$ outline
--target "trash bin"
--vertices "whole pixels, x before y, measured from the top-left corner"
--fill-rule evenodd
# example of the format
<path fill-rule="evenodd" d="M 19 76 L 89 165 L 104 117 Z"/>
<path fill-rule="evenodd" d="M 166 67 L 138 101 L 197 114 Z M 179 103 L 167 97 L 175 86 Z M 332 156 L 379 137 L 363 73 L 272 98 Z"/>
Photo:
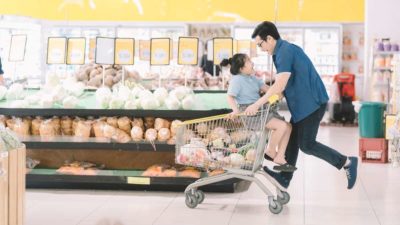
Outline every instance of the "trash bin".
<path fill-rule="evenodd" d="M 379 102 L 363 102 L 360 109 L 359 116 L 359 125 L 360 137 L 369 138 L 383 138 L 384 136 L 384 113 L 386 106 L 386 104 Z"/>

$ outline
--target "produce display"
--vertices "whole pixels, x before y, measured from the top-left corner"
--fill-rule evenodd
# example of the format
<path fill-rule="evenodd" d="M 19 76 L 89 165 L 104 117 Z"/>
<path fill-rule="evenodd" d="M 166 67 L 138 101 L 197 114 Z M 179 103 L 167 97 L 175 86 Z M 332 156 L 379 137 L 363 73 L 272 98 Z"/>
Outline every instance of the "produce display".
<path fill-rule="evenodd" d="M 93 163 L 87 162 L 73 161 L 75 162 L 65 162 L 65 164 L 57 170 L 57 173 L 67 175 L 80 175 L 93 176 L 98 175 L 98 171 L 104 168 L 104 165 L 97 165 Z"/>
<path fill-rule="evenodd" d="M 172 145 L 175 144 L 176 127 L 181 121 L 177 120 L 171 121 L 161 118 L 147 117 L 143 118 L 115 117 L 102 117 L 98 118 L 90 117 L 86 118 L 74 117 L 55 117 L 49 118 L 37 117 L 33 118 L 29 117 L 21 118 L 0 116 L 0 123 L 7 127 L 20 136 L 35 135 L 45 138 L 50 138 L 58 136 L 73 136 L 79 139 L 84 140 L 93 137 L 101 139 L 107 138 L 120 143 L 126 143 L 132 141 L 138 142 L 141 141 L 155 142 L 153 141 L 165 142 Z"/>
<path fill-rule="evenodd" d="M 103 66 L 92 63 L 81 66 L 75 74 L 76 80 L 82 82 L 89 87 L 101 87 L 103 84 Z M 118 83 L 122 80 L 123 74 L 122 67 L 118 65 L 114 65 L 112 66 L 105 66 L 104 71 L 104 85 L 110 88 L 114 85 Z M 140 79 L 139 74 L 135 71 L 131 71 L 127 70 L 125 74 L 125 81 L 137 83 Z"/>
<path fill-rule="evenodd" d="M 226 90 L 231 74 L 225 74 L 225 80 L 222 76 L 214 77 L 208 73 L 204 73 L 200 67 L 190 66 L 169 66 L 160 73 L 148 72 L 140 74 L 136 71 L 126 70 L 125 77 L 125 84 L 130 87 L 140 84 L 147 89 L 153 90 L 160 87 L 160 83 L 159 81 L 161 78 L 161 85 L 168 90 L 171 90 L 179 86 L 185 86 L 185 79 L 186 81 L 186 86 L 194 90 L 222 90 L 223 83 Z M 82 82 L 88 87 L 94 87 L 98 88 L 103 86 L 103 66 L 91 63 L 90 64 L 82 65 L 75 73 L 75 77 L 77 81 Z M 106 66 L 104 72 L 104 85 L 110 88 L 122 81 L 122 67 L 118 65 L 111 66 Z"/>

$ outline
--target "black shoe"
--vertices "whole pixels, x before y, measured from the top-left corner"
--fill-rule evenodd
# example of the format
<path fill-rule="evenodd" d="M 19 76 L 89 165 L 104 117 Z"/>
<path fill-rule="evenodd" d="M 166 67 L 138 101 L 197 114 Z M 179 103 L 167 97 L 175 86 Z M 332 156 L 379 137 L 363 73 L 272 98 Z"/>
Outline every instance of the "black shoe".
<path fill-rule="evenodd" d="M 290 181 L 285 178 L 279 173 L 274 172 L 270 170 L 269 169 L 267 166 L 264 166 L 263 169 L 266 173 L 274 179 L 279 186 L 277 186 L 281 189 L 287 189 L 289 185 Z"/>
<path fill-rule="evenodd" d="M 266 154 L 264 154 L 264 159 L 271 161 L 273 161 L 273 159 L 269 156 Z"/>
<path fill-rule="evenodd" d="M 275 166 L 274 165 L 273 169 L 278 171 L 287 172 L 293 172 L 297 170 L 298 169 L 294 166 L 287 163 L 284 164 Z"/>
<path fill-rule="evenodd" d="M 358 158 L 356 157 L 349 157 L 350 163 L 351 164 L 343 169 L 345 169 L 348 181 L 348 189 L 352 189 L 354 186 L 357 178 L 357 174 Z"/>

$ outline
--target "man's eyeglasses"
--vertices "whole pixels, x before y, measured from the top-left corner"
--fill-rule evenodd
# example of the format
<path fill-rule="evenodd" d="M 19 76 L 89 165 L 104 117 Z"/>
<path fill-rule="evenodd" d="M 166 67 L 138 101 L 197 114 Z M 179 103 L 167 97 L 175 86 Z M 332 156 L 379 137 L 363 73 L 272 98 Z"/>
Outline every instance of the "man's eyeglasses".
<path fill-rule="evenodd" d="M 261 42 L 257 43 L 257 46 L 261 48 L 261 46 L 264 41 L 263 39 Z"/>

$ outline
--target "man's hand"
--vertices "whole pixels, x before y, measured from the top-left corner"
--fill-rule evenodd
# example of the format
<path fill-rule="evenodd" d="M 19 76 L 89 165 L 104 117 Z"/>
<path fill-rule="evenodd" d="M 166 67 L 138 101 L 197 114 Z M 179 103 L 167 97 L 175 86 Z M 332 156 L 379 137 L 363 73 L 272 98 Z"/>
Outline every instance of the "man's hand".
<path fill-rule="evenodd" d="M 245 113 L 247 115 L 251 115 L 249 116 L 254 115 L 258 112 L 259 106 L 255 103 L 251 105 L 246 108 Z"/>

